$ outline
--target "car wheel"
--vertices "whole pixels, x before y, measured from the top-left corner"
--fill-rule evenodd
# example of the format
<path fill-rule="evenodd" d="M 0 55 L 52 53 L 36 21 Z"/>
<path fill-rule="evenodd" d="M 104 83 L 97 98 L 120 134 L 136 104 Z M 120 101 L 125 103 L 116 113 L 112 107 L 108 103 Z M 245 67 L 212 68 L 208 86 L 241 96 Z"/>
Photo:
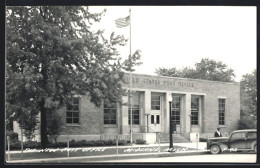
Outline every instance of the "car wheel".
<path fill-rule="evenodd" d="M 254 152 L 257 153 L 257 145 L 255 145 L 254 148 Z"/>
<path fill-rule="evenodd" d="M 214 145 L 210 147 L 210 152 L 213 154 L 219 154 L 221 151 L 219 146 L 215 145 Z"/>

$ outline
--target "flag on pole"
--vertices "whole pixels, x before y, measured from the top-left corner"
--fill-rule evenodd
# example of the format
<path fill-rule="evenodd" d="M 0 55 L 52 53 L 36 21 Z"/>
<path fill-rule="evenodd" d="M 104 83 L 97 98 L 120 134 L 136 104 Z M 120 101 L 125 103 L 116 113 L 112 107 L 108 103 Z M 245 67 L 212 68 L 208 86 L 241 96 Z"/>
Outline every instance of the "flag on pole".
<path fill-rule="evenodd" d="M 115 21 L 116 26 L 119 28 L 127 27 L 130 23 L 130 15 L 124 18 L 120 18 L 116 20 Z"/>

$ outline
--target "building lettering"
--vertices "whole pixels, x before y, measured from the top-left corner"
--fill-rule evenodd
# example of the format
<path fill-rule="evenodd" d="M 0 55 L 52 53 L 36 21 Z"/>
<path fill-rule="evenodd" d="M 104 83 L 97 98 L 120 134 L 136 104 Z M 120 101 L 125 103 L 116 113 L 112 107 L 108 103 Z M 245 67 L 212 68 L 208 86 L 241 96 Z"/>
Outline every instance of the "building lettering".
<path fill-rule="evenodd" d="M 172 79 L 166 80 L 155 79 L 143 78 L 141 79 L 137 77 L 133 77 L 132 79 L 132 83 L 135 84 L 139 84 L 152 85 L 159 86 L 157 85 L 165 86 L 182 87 L 194 87 L 194 86 L 193 82 L 186 82 L 180 81 L 176 82 L 178 81 Z M 130 79 L 129 77 L 125 77 L 125 79 L 124 79 L 126 83 L 130 83 Z"/>

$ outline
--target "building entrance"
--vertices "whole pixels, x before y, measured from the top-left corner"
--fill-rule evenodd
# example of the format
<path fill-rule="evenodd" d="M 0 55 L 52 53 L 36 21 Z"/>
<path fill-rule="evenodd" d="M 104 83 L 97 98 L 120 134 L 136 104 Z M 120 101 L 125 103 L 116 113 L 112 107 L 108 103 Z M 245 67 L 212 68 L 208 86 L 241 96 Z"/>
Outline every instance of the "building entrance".
<path fill-rule="evenodd" d="M 151 97 L 151 110 L 150 121 L 149 125 L 150 123 L 150 128 L 155 132 L 161 132 L 161 120 L 162 122 L 161 118 L 162 110 L 161 104 L 162 106 L 162 96 L 157 94 L 152 94 Z"/>

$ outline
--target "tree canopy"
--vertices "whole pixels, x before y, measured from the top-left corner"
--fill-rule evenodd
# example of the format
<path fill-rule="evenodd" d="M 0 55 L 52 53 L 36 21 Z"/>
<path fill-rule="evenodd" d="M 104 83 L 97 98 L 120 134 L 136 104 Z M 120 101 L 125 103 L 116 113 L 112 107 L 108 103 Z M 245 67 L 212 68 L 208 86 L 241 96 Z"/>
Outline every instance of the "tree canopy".
<path fill-rule="evenodd" d="M 184 69 L 179 69 L 179 70 L 174 67 L 172 68 L 165 68 L 161 67 L 157 68 L 155 72 L 157 75 L 164 76 L 176 77 L 187 78 L 197 79 L 208 80 L 218 81 L 229 82 L 233 82 L 235 77 L 234 70 L 231 69 L 225 64 L 220 61 L 211 60 L 207 58 L 203 58 L 199 63 L 195 63 L 195 68 L 187 67 L 182 68 Z"/>
<path fill-rule="evenodd" d="M 243 77 L 240 82 L 240 90 L 241 118 L 239 125 L 239 129 L 241 126 L 241 129 L 250 128 L 256 128 L 257 107 L 257 83 L 256 70 L 255 70 L 251 73 L 250 73 L 243 75 Z"/>
<path fill-rule="evenodd" d="M 126 45 L 127 40 L 121 35 L 111 34 L 110 39 L 104 38 L 102 30 L 95 31 L 91 30 L 91 25 L 95 22 L 99 22 L 105 12 L 97 13 L 90 13 L 88 7 L 76 6 L 16 6 L 14 7 L 7 7 L 6 12 L 7 43 L 6 64 L 7 73 L 6 86 L 6 96 L 8 116 L 11 116 L 21 124 L 28 124 L 25 118 L 30 118 L 34 121 L 40 110 L 41 114 L 41 134 L 42 148 L 46 147 L 47 140 L 46 125 L 46 114 L 48 109 L 58 108 L 67 102 L 68 97 L 77 94 L 83 95 L 89 93 L 92 102 L 99 106 L 103 100 L 108 101 L 121 101 L 121 98 L 124 93 L 121 82 L 123 78 L 123 68 L 128 67 L 127 61 L 122 61 L 116 47 Z M 140 52 L 136 51 L 132 60 L 139 59 Z"/>

